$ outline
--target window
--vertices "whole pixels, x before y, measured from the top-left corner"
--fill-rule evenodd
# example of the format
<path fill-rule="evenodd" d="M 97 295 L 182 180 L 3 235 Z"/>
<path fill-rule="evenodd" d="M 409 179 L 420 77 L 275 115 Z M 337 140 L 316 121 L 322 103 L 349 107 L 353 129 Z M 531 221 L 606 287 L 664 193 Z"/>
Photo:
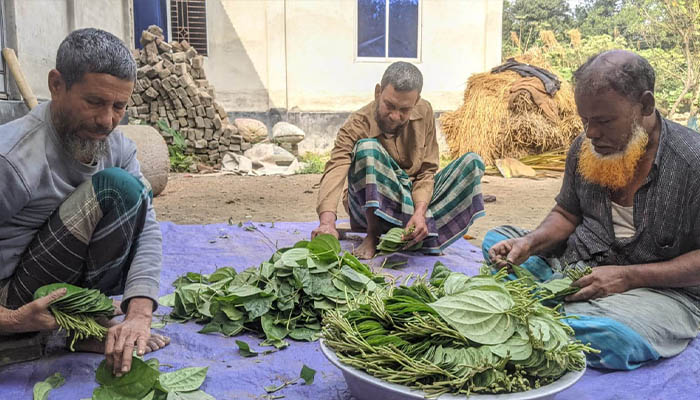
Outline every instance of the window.
<path fill-rule="evenodd" d="M 146 30 L 151 25 L 156 25 L 163 29 L 163 33 L 166 41 L 169 41 L 167 25 L 167 0 L 158 0 L 152 1 L 134 0 L 133 3 L 134 27 L 134 33 L 135 47 L 140 49 L 142 46 L 140 42 L 142 31 Z"/>
<path fill-rule="evenodd" d="M 179 41 L 186 40 L 196 49 L 198 53 L 206 56 L 208 54 L 207 35 L 206 10 L 206 0 L 170 0 L 171 33 L 173 40 Z"/>
<path fill-rule="evenodd" d="M 418 58 L 419 34 L 419 0 L 358 0 L 357 58 L 379 58 L 383 59 L 392 58 Z"/>

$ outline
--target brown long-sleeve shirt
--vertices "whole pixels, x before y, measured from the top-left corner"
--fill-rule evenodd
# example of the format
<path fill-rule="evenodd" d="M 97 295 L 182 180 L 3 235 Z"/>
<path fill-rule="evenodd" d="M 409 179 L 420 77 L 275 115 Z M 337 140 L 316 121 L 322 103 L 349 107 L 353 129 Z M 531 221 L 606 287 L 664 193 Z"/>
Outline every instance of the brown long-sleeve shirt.
<path fill-rule="evenodd" d="M 381 132 L 374 115 L 376 105 L 374 101 L 352 114 L 338 132 L 330 159 L 327 163 L 321 180 L 317 208 L 318 215 L 327 210 L 337 214 L 337 207 L 345 185 L 352 159 L 352 154 L 356 141 L 366 138 L 377 138 L 390 155 L 409 176 L 413 183 L 412 198 L 414 202 L 430 202 L 434 188 L 434 176 L 439 166 L 439 152 L 433 112 L 430 102 L 420 99 L 410 114 L 409 121 L 397 134 L 388 134 Z"/>

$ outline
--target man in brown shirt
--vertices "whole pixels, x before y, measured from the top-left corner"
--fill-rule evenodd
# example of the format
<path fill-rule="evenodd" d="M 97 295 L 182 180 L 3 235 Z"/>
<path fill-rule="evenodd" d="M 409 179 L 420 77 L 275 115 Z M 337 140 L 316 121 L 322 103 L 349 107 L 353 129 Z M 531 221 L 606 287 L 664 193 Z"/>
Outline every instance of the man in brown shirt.
<path fill-rule="evenodd" d="M 380 235 L 394 225 L 412 230 L 405 238 L 409 243 L 406 248 L 423 241 L 422 252 L 436 254 L 463 235 L 474 220 L 483 214 L 483 202 L 480 190 L 480 181 L 484 168 L 482 161 L 476 154 L 470 153 L 463 156 L 438 173 L 439 155 L 433 110 L 429 102 L 420 98 L 423 80 L 421 72 L 413 65 L 405 62 L 396 62 L 389 66 L 375 89 L 375 100 L 350 116 L 337 135 L 334 148 L 322 178 L 317 207 L 320 224 L 312 233 L 312 237 L 324 233 L 339 237 L 335 225 L 337 206 L 342 194 L 353 230 L 367 230 L 367 236 L 355 251 L 356 256 L 367 259 L 374 256 Z"/>

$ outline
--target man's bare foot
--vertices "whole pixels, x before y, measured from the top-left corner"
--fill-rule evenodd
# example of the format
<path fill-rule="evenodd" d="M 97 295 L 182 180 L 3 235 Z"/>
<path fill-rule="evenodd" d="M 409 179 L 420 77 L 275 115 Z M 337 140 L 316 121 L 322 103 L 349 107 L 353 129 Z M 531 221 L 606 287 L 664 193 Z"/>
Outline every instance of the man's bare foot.
<path fill-rule="evenodd" d="M 76 352 L 90 352 L 104 354 L 105 350 L 105 342 L 93 338 L 91 339 L 76 341 L 74 348 Z M 158 350 L 170 344 L 171 339 L 167 336 L 161 335 L 156 333 L 152 333 L 147 343 L 145 354 Z M 97 321 L 102 325 L 108 328 L 117 324 L 119 321 L 112 319 L 108 321 Z M 68 341 L 72 340 L 69 336 Z"/>
<path fill-rule="evenodd" d="M 361 243 L 358 247 L 354 249 L 353 253 L 357 258 L 362 259 L 369 259 L 373 258 L 377 251 L 376 248 L 379 242 L 379 236 L 368 233 Z"/>

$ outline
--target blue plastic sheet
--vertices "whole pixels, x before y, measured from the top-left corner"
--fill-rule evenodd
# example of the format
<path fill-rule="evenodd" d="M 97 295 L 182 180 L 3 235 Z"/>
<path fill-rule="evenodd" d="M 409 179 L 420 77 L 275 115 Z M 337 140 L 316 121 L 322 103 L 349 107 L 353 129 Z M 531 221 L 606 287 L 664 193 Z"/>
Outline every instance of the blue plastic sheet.
<path fill-rule="evenodd" d="M 291 346 L 281 351 L 252 358 L 244 358 L 239 355 L 234 339 L 245 340 L 255 350 L 260 350 L 260 338 L 248 335 L 229 338 L 213 334 L 205 335 L 196 333 L 202 327 L 194 323 L 172 324 L 156 330 L 173 338 L 170 345 L 145 358 L 155 357 L 176 369 L 191 366 L 209 366 L 208 376 L 201 388 L 218 399 L 265 399 L 264 386 L 275 385 L 297 378 L 304 363 L 317 371 L 314 383 L 308 386 L 298 383 L 273 394 L 290 399 L 329 399 L 350 400 L 351 396 L 340 371 L 331 365 L 322 354 L 317 342 L 311 343 L 290 340 Z M 172 292 L 172 280 L 188 271 L 208 273 L 221 266 L 233 266 L 239 271 L 268 259 L 276 247 L 284 247 L 308 238 L 316 223 L 295 223 L 255 224 L 256 229 L 220 224 L 200 226 L 184 226 L 161 222 L 164 241 L 164 260 L 161 289 L 161 296 Z M 556 396 L 556 400 L 615 399 L 700 399 L 700 341 L 696 339 L 685 352 L 674 358 L 655 362 L 634 371 L 608 372 L 589 369 L 577 384 Z M 99 354 L 69 353 L 60 348 L 52 348 L 49 356 L 39 360 L 0 368 L 0 399 L 31 399 L 33 385 L 58 371 L 66 378 L 65 386 L 51 391 L 50 400 L 89 398 L 97 385 L 94 379 L 96 369 L 103 357 Z M 473 275 L 477 272 L 482 260 L 480 249 L 460 239 L 440 257 L 409 254 L 402 256 L 409 262 L 395 274 L 430 272 L 434 263 L 438 260 L 453 269 Z M 347 249 L 360 242 L 344 241 L 342 246 Z M 169 309 L 161 306 L 156 314 L 166 313 Z M 381 264 L 381 258 L 372 263 Z"/>

